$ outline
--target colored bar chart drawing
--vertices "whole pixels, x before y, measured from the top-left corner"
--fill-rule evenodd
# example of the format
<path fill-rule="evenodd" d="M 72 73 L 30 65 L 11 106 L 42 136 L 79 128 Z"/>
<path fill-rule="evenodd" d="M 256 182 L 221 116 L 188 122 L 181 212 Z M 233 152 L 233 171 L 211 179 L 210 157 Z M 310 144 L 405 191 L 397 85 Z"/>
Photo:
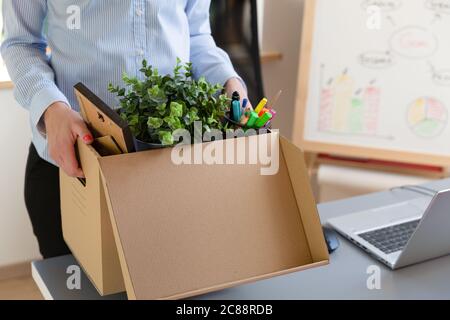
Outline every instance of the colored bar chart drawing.
<path fill-rule="evenodd" d="M 320 132 L 338 133 L 354 135 L 363 135 L 377 137 L 380 106 L 381 100 L 381 90 L 376 85 L 374 81 L 359 89 L 347 69 L 337 77 L 330 79 L 326 85 L 322 85 L 320 97 L 319 109 L 319 121 L 318 128 Z"/>

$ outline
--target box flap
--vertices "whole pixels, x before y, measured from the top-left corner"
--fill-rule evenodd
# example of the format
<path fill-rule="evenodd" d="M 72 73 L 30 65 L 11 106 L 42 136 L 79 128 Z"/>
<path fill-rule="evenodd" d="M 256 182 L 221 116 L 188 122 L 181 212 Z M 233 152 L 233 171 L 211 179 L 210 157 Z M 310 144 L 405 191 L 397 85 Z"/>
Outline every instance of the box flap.
<path fill-rule="evenodd" d="M 324 237 L 320 220 L 310 183 L 307 173 L 307 168 L 305 163 L 304 154 L 300 149 L 283 137 L 280 138 L 281 149 L 286 162 L 292 185 L 304 226 L 305 231 L 311 250 L 312 256 L 314 261 L 321 261 L 329 259 L 329 255 Z M 311 212 L 315 212 L 317 214 L 311 214 Z"/>
<path fill-rule="evenodd" d="M 313 261 L 286 164 L 281 152 L 278 175 L 264 176 L 260 174 L 261 165 L 175 165 L 171 160 L 172 148 L 103 158 L 99 159 L 117 242 L 129 298 L 147 299 L 164 298 L 180 298 L 228 287 L 235 284 L 267 277 L 310 265 Z"/>

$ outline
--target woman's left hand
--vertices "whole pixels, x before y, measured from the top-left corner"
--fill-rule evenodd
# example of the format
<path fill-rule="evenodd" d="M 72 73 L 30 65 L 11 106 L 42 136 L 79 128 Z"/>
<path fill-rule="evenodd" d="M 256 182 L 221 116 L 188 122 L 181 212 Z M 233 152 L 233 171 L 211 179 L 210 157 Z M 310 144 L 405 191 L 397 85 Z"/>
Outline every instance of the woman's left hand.
<path fill-rule="evenodd" d="M 241 100 L 241 106 L 244 98 L 248 100 L 248 94 L 246 89 L 238 78 L 231 78 L 226 82 L 225 87 L 226 94 L 230 97 L 232 96 L 233 92 L 238 92 L 240 96 Z M 249 100 L 246 109 L 253 108 Z"/>

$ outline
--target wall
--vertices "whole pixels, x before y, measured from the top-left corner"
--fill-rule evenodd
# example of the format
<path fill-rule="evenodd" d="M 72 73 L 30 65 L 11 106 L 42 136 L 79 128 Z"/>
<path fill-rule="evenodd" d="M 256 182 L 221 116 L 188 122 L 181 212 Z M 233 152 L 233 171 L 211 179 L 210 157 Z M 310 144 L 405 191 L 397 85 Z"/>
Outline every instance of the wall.
<path fill-rule="evenodd" d="M 10 89 L 0 89 L 0 106 L 2 113 L 2 117 L 0 117 L 0 150 L 2 150 L 0 161 L 0 267 L 30 260 L 39 257 L 38 247 L 27 214 L 23 198 L 23 184 L 25 167 L 28 149 L 31 139 L 31 134 L 28 123 L 27 112 L 20 107 L 14 100 L 12 90 Z"/>
<path fill-rule="evenodd" d="M 274 128 L 280 128 L 280 133 L 288 138 L 292 138 L 293 118 L 296 97 L 299 60 L 299 55 L 302 25 L 303 7 L 304 0 L 279 0 L 275 1 L 265 1 L 264 10 L 264 33 L 262 39 L 262 50 L 268 52 L 281 52 L 283 56 L 282 61 L 275 61 L 264 64 L 263 68 L 265 92 L 269 99 L 272 97 L 281 89 L 283 93 L 276 107 L 279 112 L 279 114 L 274 122 Z"/>

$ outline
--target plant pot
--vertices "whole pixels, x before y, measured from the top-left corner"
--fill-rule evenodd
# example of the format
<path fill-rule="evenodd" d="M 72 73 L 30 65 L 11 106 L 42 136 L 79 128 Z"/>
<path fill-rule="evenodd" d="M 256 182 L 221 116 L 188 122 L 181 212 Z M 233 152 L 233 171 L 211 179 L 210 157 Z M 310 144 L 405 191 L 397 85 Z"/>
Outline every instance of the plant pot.
<path fill-rule="evenodd" d="M 244 128 L 246 127 L 240 124 L 240 123 L 233 120 L 231 118 L 227 113 L 224 117 L 225 122 L 227 122 L 237 127 Z"/>
<path fill-rule="evenodd" d="M 136 151 L 136 152 L 143 151 L 159 149 L 165 148 L 170 146 L 165 146 L 161 144 L 152 143 L 148 143 L 135 138 L 134 139 L 134 143 Z"/>

